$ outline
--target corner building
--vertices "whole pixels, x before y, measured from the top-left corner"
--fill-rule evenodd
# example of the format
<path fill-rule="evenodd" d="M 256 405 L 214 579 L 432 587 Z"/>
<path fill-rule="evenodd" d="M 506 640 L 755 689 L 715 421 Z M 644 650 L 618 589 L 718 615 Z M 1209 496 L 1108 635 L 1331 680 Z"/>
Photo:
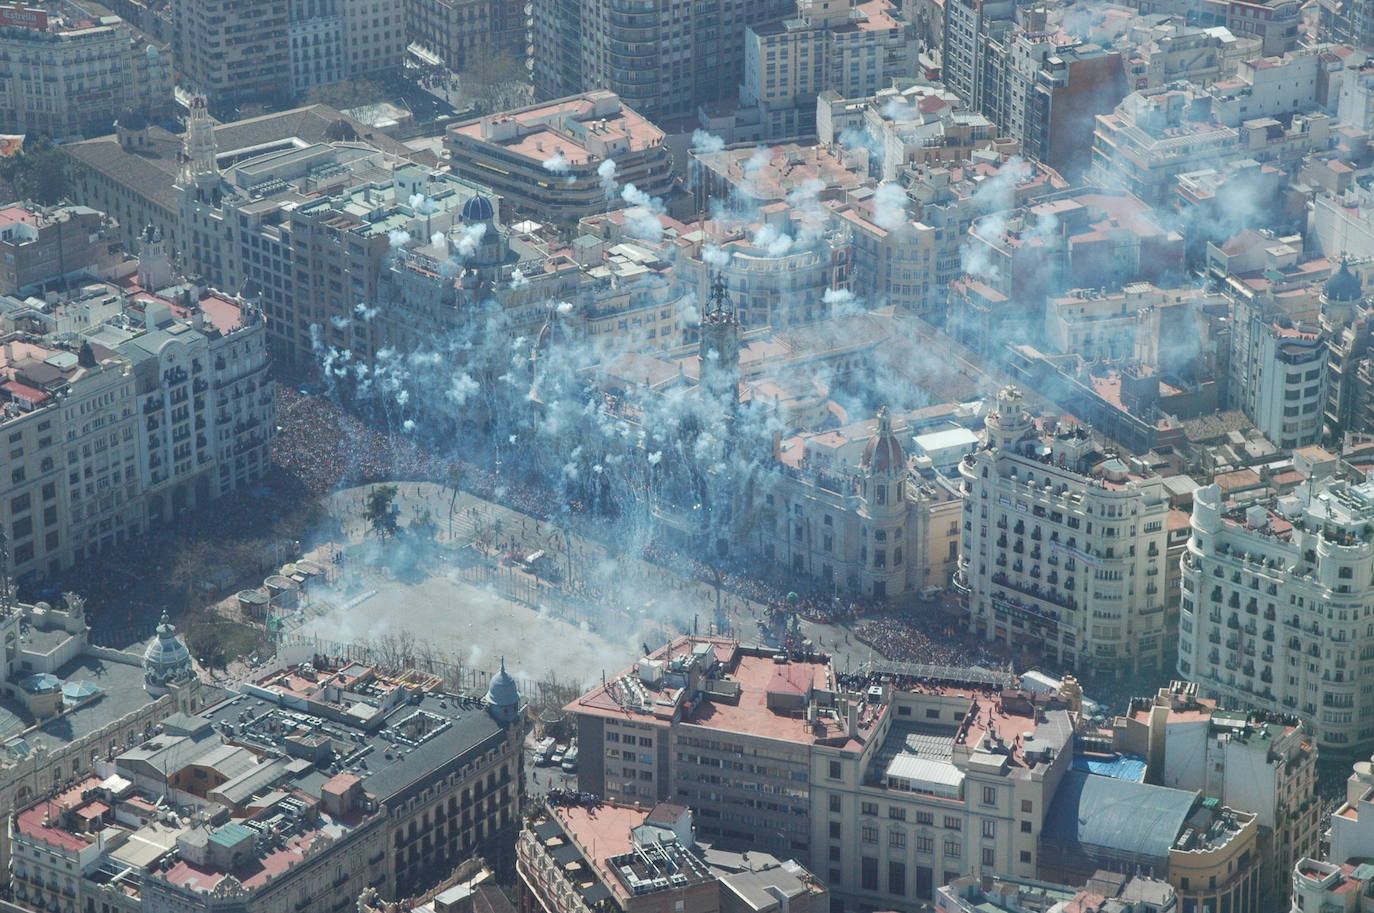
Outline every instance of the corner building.
<path fill-rule="evenodd" d="M 1021 392 L 1010 386 L 1000 393 L 996 410 L 988 415 L 986 447 L 966 457 L 960 464 L 965 502 L 960 566 L 954 585 L 965 601 L 968 627 L 984 639 L 1040 651 L 1045 658 L 1083 672 L 1118 676 L 1165 669 L 1177 617 L 1166 606 L 1165 574 L 1169 504 L 1162 480 L 1134 472 L 1124 459 L 1104 452 L 1083 429 L 1040 429 L 1023 409 Z"/>
<path fill-rule="evenodd" d="M 1310 725 L 1319 748 L 1345 750 L 1374 741 L 1374 703 L 1368 698 L 1374 677 L 1374 486 L 1327 479 L 1305 484 L 1292 494 L 1262 502 L 1224 503 L 1219 486 L 1211 485 L 1195 491 L 1191 535 L 1182 564 L 1179 672 L 1200 684 L 1205 693 L 1230 703 L 1296 715 Z"/>
<path fill-rule="evenodd" d="M 1014 690 L 1010 675 L 894 664 L 859 675 L 838 675 L 823 654 L 779 654 L 721 639 L 682 637 L 567 706 L 577 718 L 581 760 L 579 786 L 612 802 L 673 802 L 693 809 L 696 833 L 715 847 L 794 856 L 812 869 L 831 891 L 836 910 L 911 909 L 932 901 L 937 887 L 972 872 L 996 872 L 1034 878 L 1039 871 L 1038 842 L 1047 807 L 1071 765 L 1073 733 L 1082 695 L 1070 678 L 1059 695 L 1032 695 Z"/>

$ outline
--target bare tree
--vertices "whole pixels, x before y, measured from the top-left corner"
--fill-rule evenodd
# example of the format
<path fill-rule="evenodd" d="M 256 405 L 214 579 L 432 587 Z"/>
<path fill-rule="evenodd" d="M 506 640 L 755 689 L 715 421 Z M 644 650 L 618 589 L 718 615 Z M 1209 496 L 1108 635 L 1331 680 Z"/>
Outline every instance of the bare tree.
<path fill-rule="evenodd" d="M 497 50 L 487 50 L 469 54 L 461 76 L 462 92 L 482 114 L 524 106 L 531 100 L 533 92 L 528 71 L 521 60 L 508 52 Z"/>

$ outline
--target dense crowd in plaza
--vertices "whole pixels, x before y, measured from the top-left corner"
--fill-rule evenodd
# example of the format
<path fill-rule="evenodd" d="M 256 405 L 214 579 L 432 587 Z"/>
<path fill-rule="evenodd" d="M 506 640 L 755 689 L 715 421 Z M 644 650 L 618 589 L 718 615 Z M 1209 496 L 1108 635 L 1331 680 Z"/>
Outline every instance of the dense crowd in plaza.
<path fill-rule="evenodd" d="M 864 621 L 854 630 L 857 639 L 894 661 L 953 667 L 980 666 L 991 669 L 1005 668 L 1008 660 L 983 643 L 963 638 L 951 620 L 941 613 L 930 612 L 876 618 Z"/>

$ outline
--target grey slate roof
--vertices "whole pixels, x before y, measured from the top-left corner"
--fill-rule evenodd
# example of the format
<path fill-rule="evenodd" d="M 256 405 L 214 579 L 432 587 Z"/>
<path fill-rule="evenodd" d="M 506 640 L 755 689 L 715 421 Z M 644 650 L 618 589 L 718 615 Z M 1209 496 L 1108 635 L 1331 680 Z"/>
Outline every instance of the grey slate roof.
<path fill-rule="evenodd" d="M 255 147 L 294 137 L 309 143 L 339 141 L 364 143 L 385 152 L 408 158 L 416 158 L 415 152 L 392 138 L 369 127 L 326 105 L 312 105 L 216 126 L 213 131 L 220 153 Z M 174 213 L 177 206 L 175 184 L 183 138 L 154 125 L 148 129 L 148 144 L 138 152 L 125 151 L 114 134 L 69 144 L 63 148 L 81 163 L 108 176 L 134 193 Z"/>
<path fill-rule="evenodd" d="M 1136 857 L 1167 859 L 1169 851 L 1200 794 L 1195 792 L 1072 771 L 1062 781 L 1049 810 L 1043 834 L 1049 839 Z"/>

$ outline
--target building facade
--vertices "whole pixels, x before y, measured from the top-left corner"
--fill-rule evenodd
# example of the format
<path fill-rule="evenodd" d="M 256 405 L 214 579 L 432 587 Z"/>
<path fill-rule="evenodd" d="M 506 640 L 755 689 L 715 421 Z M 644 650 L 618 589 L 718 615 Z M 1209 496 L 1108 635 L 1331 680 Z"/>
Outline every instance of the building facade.
<path fill-rule="evenodd" d="M 458 73 L 487 56 L 504 53 L 523 60 L 526 41 L 526 27 L 523 4 L 505 0 L 405 0 L 405 24 L 408 38 L 442 62 L 444 66 Z"/>
<path fill-rule="evenodd" d="M 699 105 L 733 99 L 743 78 L 745 27 L 778 18 L 792 11 L 796 0 L 765 0 L 741 5 L 722 0 L 655 0 L 630 3 L 623 0 L 597 0 L 575 3 L 565 0 L 537 0 L 531 6 L 534 76 L 537 97 L 545 100 L 603 88 L 617 94 L 624 103 L 657 123 L 670 118 L 694 117 Z"/>
<path fill-rule="evenodd" d="M 1000 393 L 996 410 L 987 416 L 987 447 L 960 462 L 964 499 L 963 537 L 956 586 L 964 596 L 968 628 L 986 640 L 1037 649 L 1054 662 L 1103 674 L 1166 669 L 1177 617 L 1165 604 L 1168 498 L 1160 479 L 1132 473 L 1123 459 L 1102 453 L 1083 429 L 1042 436 L 1023 407 L 1020 391 L 1009 387 Z"/>
<path fill-rule="evenodd" d="M 909 28 L 897 7 L 882 0 L 858 3 L 853 0 L 799 0 L 796 9 L 785 18 L 748 27 L 745 34 L 743 78 L 739 94 L 741 105 L 759 108 L 765 137 L 807 136 L 815 133 L 816 105 L 809 100 L 825 91 L 834 91 L 845 97 L 868 96 L 889 85 L 893 78 L 915 76 L 915 56 Z"/>
<path fill-rule="evenodd" d="M 120 20 L 85 10 L 74 0 L 54 0 L 30 9 L 30 18 L 19 25 L 13 15 L 0 24 L 0 132 L 41 134 L 57 139 L 71 139 L 107 132 L 116 120 L 162 118 L 172 113 L 172 58 L 169 47 L 149 41 Z"/>
<path fill-rule="evenodd" d="M 1215 484 L 1195 491 L 1191 537 L 1183 563 L 1178 673 L 1198 682 L 1204 692 L 1225 700 L 1299 717 L 1310 726 L 1315 742 L 1324 749 L 1346 750 L 1374 739 L 1374 709 L 1361 699 L 1362 689 L 1374 673 L 1366 654 L 1373 650 L 1362 619 L 1370 595 L 1368 581 L 1374 570 L 1374 553 L 1366 531 L 1374 518 L 1374 491 L 1365 486 L 1330 480 L 1314 482 L 1281 499 L 1254 503 L 1226 503 Z"/>
<path fill-rule="evenodd" d="M 626 102 L 609 91 L 596 91 L 461 122 L 449 128 L 444 141 L 452 168 L 458 176 L 490 188 L 513 214 L 570 229 L 580 220 L 625 205 L 621 190 L 632 185 L 646 199 L 658 198 L 660 208 L 674 193 L 676 178 L 664 132 Z"/>
<path fill-rule="evenodd" d="M 174 0 L 174 23 L 177 36 L 178 66 L 187 81 L 217 104 L 231 105 L 246 100 L 289 97 L 292 85 L 290 24 L 292 0 Z"/>
<path fill-rule="evenodd" d="M 4 355 L 0 359 L 0 433 L 7 435 L 10 460 L 0 481 L 0 526 L 8 535 L 12 573 L 27 581 L 57 573 L 261 477 L 267 469 L 276 402 L 269 377 L 265 322 L 254 306 L 215 294 L 203 287 L 174 283 L 160 241 L 149 241 L 141 274 L 118 285 L 102 283 L 87 287 L 79 298 L 38 307 L 28 303 L 4 310 Z M 137 279 L 163 279 L 152 290 L 138 284 Z"/>

